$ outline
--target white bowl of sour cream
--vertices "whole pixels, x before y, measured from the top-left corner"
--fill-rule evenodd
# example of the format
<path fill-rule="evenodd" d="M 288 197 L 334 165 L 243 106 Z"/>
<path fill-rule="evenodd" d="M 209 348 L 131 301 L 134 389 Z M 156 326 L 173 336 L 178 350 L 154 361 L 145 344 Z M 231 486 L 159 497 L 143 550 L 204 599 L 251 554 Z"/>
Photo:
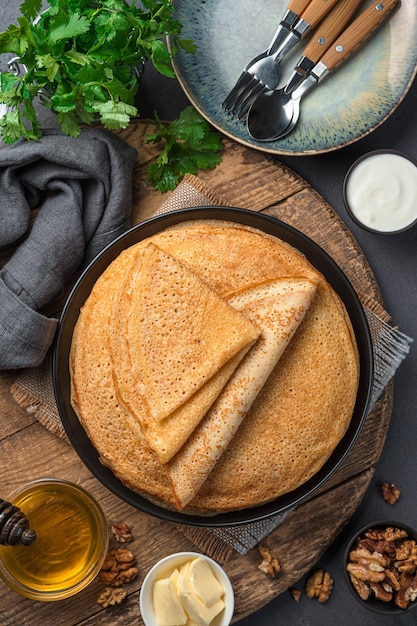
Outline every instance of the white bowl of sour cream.
<path fill-rule="evenodd" d="M 205 555 L 193 552 L 181 552 L 167 556 L 156 563 L 147 574 L 142 585 L 139 598 L 141 615 L 145 626 L 178 626 L 193 623 L 204 624 L 208 626 L 230 626 L 234 611 L 234 592 L 230 581 L 224 570 L 216 561 Z"/>
<path fill-rule="evenodd" d="M 381 234 L 393 234 L 405 231 L 414 225 L 417 221 L 417 163 L 409 156 L 398 151 L 386 149 L 370 152 L 364 155 L 354 162 L 346 174 L 343 190 L 345 206 L 352 219 L 358 224 L 369 231 Z"/>

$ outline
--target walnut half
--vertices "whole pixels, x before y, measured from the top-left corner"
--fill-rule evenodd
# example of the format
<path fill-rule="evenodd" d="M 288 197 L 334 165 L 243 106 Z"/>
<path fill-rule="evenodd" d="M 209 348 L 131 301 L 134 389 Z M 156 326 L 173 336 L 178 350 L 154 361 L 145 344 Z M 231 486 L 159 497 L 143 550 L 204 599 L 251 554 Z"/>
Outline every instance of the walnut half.
<path fill-rule="evenodd" d="M 327 601 L 330 597 L 333 585 L 333 580 L 329 572 L 326 572 L 322 569 L 318 569 L 309 577 L 306 583 L 306 595 L 310 598 L 317 598 L 318 602 L 323 603 Z"/>
<path fill-rule="evenodd" d="M 131 531 L 129 527 L 126 523 L 114 523 L 111 528 L 113 536 L 118 543 L 127 543 L 132 541 L 132 535 Z"/>
<path fill-rule="evenodd" d="M 400 491 L 395 484 L 386 482 L 382 484 L 382 494 L 385 501 L 389 504 L 393 505 L 399 499 L 400 495 Z"/>
<path fill-rule="evenodd" d="M 258 550 L 263 560 L 257 568 L 274 579 L 279 572 L 281 568 L 278 560 L 274 553 L 270 549 L 263 545 L 259 545 Z"/>
<path fill-rule="evenodd" d="M 106 587 L 104 591 L 100 594 L 96 602 L 104 607 L 102 608 L 106 608 L 109 606 L 113 606 L 121 604 L 127 596 L 127 592 L 125 589 L 110 587 Z"/>
<path fill-rule="evenodd" d="M 138 574 L 138 570 L 136 566 L 136 560 L 133 552 L 125 548 L 117 548 L 109 551 L 102 566 L 100 573 L 100 579 L 107 585 L 113 587 L 120 587 L 125 584 L 130 582 L 136 578 Z"/>

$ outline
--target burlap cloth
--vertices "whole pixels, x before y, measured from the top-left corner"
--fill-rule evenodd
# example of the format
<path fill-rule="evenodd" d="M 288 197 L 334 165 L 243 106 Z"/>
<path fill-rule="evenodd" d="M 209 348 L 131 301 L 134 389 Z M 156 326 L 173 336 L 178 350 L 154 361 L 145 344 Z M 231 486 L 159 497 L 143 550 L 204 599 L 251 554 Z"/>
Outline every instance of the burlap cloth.
<path fill-rule="evenodd" d="M 372 337 L 375 363 L 375 370 L 371 408 L 378 399 L 384 388 L 394 375 L 396 370 L 408 353 L 412 339 L 389 324 L 389 316 L 379 304 L 370 299 L 362 298 Z M 183 525 L 179 528 L 198 548 L 221 562 L 225 562 L 233 549 L 243 555 L 263 539 L 278 526 L 290 511 L 283 514 L 274 516 L 262 521 L 233 527 L 217 528 L 200 528 Z M 24 370 L 11 387 L 12 394 L 16 401 L 53 433 L 62 438 L 68 439 L 60 418 L 55 400 L 52 379 L 52 356 L 50 351 L 40 367 Z M 160 207 L 154 215 L 158 215 L 185 208 L 200 206 L 225 206 L 229 204 L 225 199 L 217 197 L 200 179 L 188 174 L 174 192 Z"/>

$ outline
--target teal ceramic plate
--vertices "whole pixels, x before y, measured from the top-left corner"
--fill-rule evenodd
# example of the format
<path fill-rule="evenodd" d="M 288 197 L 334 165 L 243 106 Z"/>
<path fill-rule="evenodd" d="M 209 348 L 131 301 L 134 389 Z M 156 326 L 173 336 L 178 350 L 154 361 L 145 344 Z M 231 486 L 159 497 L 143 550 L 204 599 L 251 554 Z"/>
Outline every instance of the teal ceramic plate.
<path fill-rule="evenodd" d="M 287 5 L 287 0 L 175 0 L 174 17 L 183 24 L 182 37 L 193 39 L 199 48 L 194 55 L 180 50 L 174 58 L 174 66 L 179 82 L 193 105 L 215 127 L 226 135 L 245 145 L 267 152 L 289 156 L 324 153 L 349 145 L 373 131 L 384 122 L 400 103 L 409 89 L 417 72 L 417 0 L 402 0 L 402 7 L 351 60 L 325 79 L 320 85 L 303 99 L 299 123 L 291 134 L 280 140 L 269 143 L 257 142 L 249 136 L 245 123 L 236 120 L 221 108 L 222 103 L 248 61 L 267 48 Z M 302 54 L 305 41 L 282 62 L 279 86 L 284 85 L 295 63 Z M 365 0 L 364 7 L 371 3 Z"/>

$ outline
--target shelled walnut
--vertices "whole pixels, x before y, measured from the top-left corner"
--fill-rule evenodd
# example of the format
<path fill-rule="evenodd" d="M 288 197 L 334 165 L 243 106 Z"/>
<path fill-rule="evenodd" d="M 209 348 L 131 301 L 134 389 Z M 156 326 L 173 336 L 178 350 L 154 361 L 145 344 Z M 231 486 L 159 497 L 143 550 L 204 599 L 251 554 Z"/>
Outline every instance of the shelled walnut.
<path fill-rule="evenodd" d="M 296 588 L 290 588 L 289 590 L 294 600 L 297 604 L 300 602 L 301 596 L 301 590 L 300 590 Z"/>
<path fill-rule="evenodd" d="M 318 602 L 323 603 L 327 601 L 330 597 L 333 585 L 333 580 L 329 572 L 325 572 L 323 569 L 319 569 L 311 574 L 306 583 L 306 595 L 310 598 L 317 598 Z"/>
<path fill-rule="evenodd" d="M 382 484 L 382 493 L 384 500 L 388 503 L 392 505 L 398 500 L 401 494 L 400 490 L 396 486 L 395 484 L 386 482 Z"/>
<path fill-rule="evenodd" d="M 273 578 L 279 573 L 281 568 L 278 560 L 274 553 L 270 549 L 263 545 L 259 545 L 258 550 L 263 560 L 258 567 L 261 571 Z"/>
<path fill-rule="evenodd" d="M 96 602 L 101 605 L 105 608 L 121 604 L 127 596 L 127 592 L 125 589 L 112 587 L 106 587 L 104 591 L 100 594 Z"/>
<path fill-rule="evenodd" d="M 126 523 L 114 523 L 111 528 L 113 536 L 118 543 L 127 543 L 132 541 L 132 535 L 131 531 L 129 527 Z"/>
<path fill-rule="evenodd" d="M 136 578 L 138 574 L 138 570 L 136 566 L 136 560 L 133 552 L 125 548 L 117 548 L 109 551 L 105 559 L 100 572 L 100 579 L 107 585 L 113 587 L 120 587 L 125 584 L 130 582 Z"/>
<path fill-rule="evenodd" d="M 390 526 L 383 529 L 368 529 L 357 539 L 349 555 L 347 570 L 354 589 L 363 600 L 367 600 L 372 597 L 385 602 L 393 602 L 399 607 L 405 609 L 417 598 L 417 542 L 409 537 L 406 530 Z"/>

